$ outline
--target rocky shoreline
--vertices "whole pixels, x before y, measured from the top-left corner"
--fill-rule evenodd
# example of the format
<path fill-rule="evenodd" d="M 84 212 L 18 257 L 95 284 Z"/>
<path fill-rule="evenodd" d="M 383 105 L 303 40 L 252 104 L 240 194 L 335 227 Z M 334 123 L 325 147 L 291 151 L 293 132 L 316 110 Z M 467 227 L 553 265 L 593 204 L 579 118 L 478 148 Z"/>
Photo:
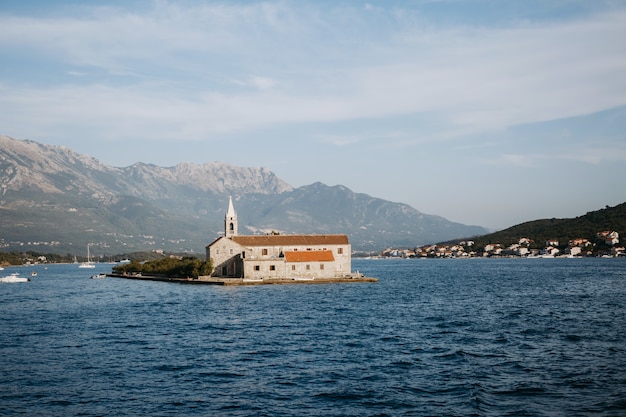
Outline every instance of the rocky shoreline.
<path fill-rule="evenodd" d="M 201 285 L 237 286 L 260 285 L 275 285 L 298 284 L 320 284 L 343 283 L 372 282 L 378 282 L 377 278 L 361 276 L 349 277 L 325 278 L 306 279 L 298 278 L 278 278 L 256 279 L 234 278 L 198 277 L 198 279 L 186 278 L 177 278 L 161 276 L 131 275 L 111 274 L 107 274 L 107 277 L 150 281 L 173 282 L 184 284 Z"/>

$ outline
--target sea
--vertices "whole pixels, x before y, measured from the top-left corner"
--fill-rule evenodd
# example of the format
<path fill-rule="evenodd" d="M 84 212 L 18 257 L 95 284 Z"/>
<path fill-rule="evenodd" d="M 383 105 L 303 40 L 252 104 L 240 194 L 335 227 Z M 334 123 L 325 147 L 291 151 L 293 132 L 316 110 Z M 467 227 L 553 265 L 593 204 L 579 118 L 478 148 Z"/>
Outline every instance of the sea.
<path fill-rule="evenodd" d="M 576 259 L 353 259 L 353 269 L 380 280 L 374 283 L 279 285 L 230 287 L 130 280 L 116 278 L 90 279 L 91 274 L 110 271 L 112 265 L 98 264 L 95 270 L 84 270 L 75 265 L 41 265 L 5 269 L 0 274 L 38 272 L 28 283 L 0 284 L 0 416 L 569 416 L 626 416 L 626 259 Z"/>

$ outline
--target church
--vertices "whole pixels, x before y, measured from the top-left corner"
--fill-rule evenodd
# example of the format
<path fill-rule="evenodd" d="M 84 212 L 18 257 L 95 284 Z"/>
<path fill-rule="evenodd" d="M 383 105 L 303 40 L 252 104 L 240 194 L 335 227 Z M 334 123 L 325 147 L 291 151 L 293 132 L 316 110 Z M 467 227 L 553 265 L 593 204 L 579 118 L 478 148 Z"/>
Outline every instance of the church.
<path fill-rule="evenodd" d="M 222 278 L 242 278 L 246 280 L 286 279 L 303 280 L 351 278 L 351 246 L 346 234 L 319 235 L 282 235 L 278 234 L 260 235 L 238 235 L 238 218 L 230 197 L 225 217 L 224 226 L 224 236 L 219 237 L 206 247 L 206 259 L 212 261 L 213 269 L 211 277 Z"/>

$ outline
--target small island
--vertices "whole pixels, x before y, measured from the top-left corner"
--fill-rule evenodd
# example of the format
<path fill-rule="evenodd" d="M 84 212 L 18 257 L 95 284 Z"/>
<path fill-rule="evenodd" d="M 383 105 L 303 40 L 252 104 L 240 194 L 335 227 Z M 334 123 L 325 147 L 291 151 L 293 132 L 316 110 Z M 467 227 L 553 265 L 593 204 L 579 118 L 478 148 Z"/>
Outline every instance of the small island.
<path fill-rule="evenodd" d="M 111 273 L 105 276 L 110 277 L 150 281 L 173 282 L 185 284 L 197 284 L 229 286 L 254 285 L 293 284 L 319 284 L 345 282 L 377 282 L 377 278 L 366 277 L 357 271 L 349 276 L 333 278 L 309 278 L 305 277 L 291 278 L 235 278 L 213 277 L 207 275 L 212 269 L 211 262 L 192 257 L 181 257 L 171 256 L 163 259 L 144 262 L 134 261 L 114 267 Z"/>
<path fill-rule="evenodd" d="M 148 263 L 141 265 L 137 263 L 115 267 L 111 276 L 132 279 L 167 281 L 195 284 L 231 285 L 309 284 L 372 282 L 377 282 L 377 278 L 365 277 L 362 273 L 351 271 L 351 246 L 346 234 L 316 235 L 283 235 L 275 233 L 264 235 L 250 235 L 246 236 L 238 234 L 238 221 L 231 197 L 229 203 L 224 222 L 224 235 L 217 238 L 206 247 L 206 261 L 187 257 L 182 264 L 164 260 L 157 264 Z"/>

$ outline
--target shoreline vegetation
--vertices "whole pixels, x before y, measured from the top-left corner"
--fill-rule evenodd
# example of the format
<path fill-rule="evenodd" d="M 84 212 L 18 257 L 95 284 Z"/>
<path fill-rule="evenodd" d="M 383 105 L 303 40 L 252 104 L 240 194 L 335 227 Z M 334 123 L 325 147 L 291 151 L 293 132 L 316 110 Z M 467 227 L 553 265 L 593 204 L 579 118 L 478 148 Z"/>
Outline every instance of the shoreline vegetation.
<path fill-rule="evenodd" d="M 213 269 L 211 261 L 204 261 L 195 257 L 184 257 L 180 258 L 174 257 L 168 257 L 162 259 L 144 262 L 133 260 L 129 263 L 118 265 L 112 268 L 113 274 L 119 275 L 125 277 L 140 276 L 153 276 L 170 278 L 197 279 L 201 276 L 209 275 Z"/>
<path fill-rule="evenodd" d="M 53 253 L 45 253 L 33 251 L 25 251 L 23 252 L 15 251 L 9 252 L 0 252 L 0 266 L 18 266 L 44 264 L 77 264 L 88 261 L 86 256 L 76 256 L 72 254 L 61 255 Z M 124 253 L 112 256 L 91 258 L 92 263 L 99 264 L 122 265 L 131 263 L 134 261 L 140 263 L 159 260 L 172 259 L 182 260 L 186 258 L 203 261 L 200 257 L 183 254 L 156 252 L 135 252 L 131 253 Z"/>

